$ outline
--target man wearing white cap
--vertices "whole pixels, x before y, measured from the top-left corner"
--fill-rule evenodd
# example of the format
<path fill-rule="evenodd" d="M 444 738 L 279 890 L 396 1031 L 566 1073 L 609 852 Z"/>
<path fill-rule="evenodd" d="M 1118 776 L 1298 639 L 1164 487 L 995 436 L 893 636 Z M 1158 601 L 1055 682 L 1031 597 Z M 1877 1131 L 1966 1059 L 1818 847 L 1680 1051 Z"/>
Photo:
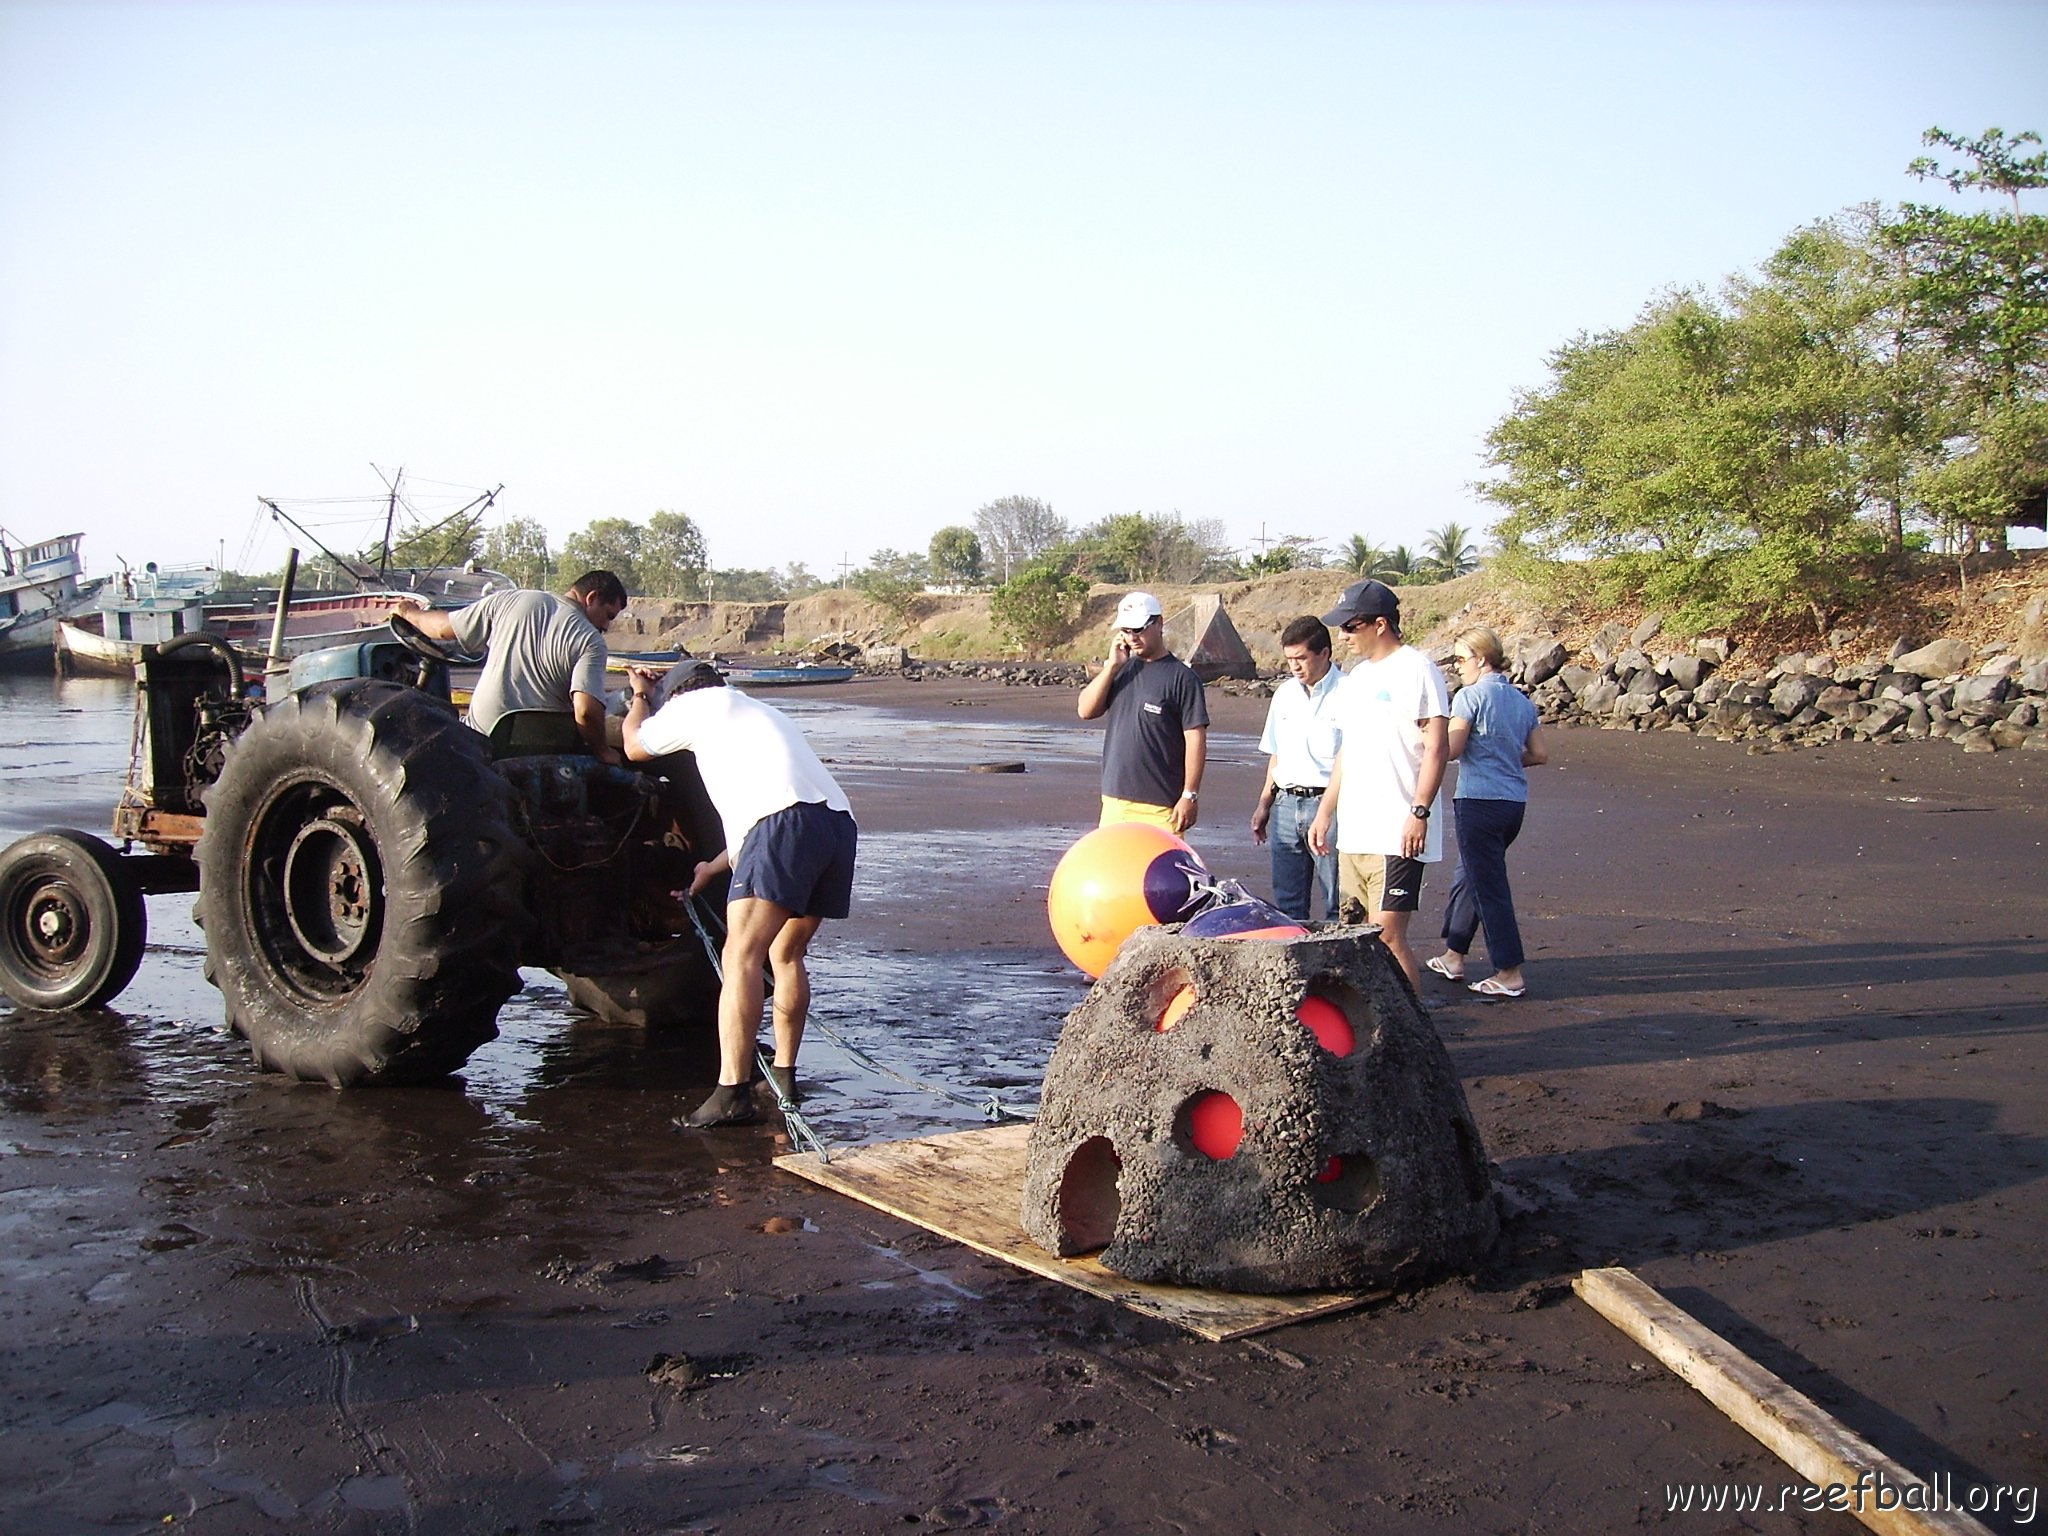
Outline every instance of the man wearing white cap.
<path fill-rule="evenodd" d="M 1119 602 L 1110 652 L 1099 673 L 1083 688 L 1077 706 L 1081 720 L 1106 717 L 1100 825 L 1132 820 L 1152 822 L 1182 836 L 1197 823 L 1199 792 L 1206 761 L 1206 737 L 1209 720 L 1201 681 L 1191 669 L 1168 652 L 1163 635 L 1163 612 L 1158 598 L 1135 590 Z"/>

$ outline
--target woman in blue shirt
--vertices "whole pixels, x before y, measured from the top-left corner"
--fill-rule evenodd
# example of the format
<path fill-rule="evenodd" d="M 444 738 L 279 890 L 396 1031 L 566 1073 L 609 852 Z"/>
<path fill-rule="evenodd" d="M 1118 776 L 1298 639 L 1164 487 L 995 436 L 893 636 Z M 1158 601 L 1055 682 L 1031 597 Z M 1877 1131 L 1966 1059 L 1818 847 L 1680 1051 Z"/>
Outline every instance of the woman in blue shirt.
<path fill-rule="evenodd" d="M 1483 926 L 1494 973 L 1469 985 L 1472 991 L 1491 998 L 1519 998 L 1525 993 L 1524 955 L 1507 875 L 1505 855 L 1521 829 L 1528 795 L 1527 768 L 1547 762 L 1547 744 L 1535 705 L 1504 674 L 1502 644 L 1495 631 L 1482 626 L 1461 631 L 1453 649 L 1461 685 L 1452 702 L 1448 755 L 1460 765 L 1455 801 L 1459 867 L 1450 892 L 1443 930 L 1446 952 L 1427 961 L 1427 968 L 1450 981 L 1463 981 L 1466 957 L 1476 932 Z"/>

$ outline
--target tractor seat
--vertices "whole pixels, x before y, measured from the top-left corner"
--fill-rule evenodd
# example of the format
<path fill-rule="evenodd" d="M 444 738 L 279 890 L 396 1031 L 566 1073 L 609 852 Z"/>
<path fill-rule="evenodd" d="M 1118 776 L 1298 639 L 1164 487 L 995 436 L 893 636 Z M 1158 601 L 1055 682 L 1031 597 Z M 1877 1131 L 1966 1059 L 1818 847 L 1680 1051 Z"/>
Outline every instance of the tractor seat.
<path fill-rule="evenodd" d="M 589 749 L 577 727 L 573 715 L 562 711 L 527 709 L 507 711 L 495 721 L 488 735 L 489 755 L 493 761 L 522 756 L 574 754 L 588 755 Z"/>

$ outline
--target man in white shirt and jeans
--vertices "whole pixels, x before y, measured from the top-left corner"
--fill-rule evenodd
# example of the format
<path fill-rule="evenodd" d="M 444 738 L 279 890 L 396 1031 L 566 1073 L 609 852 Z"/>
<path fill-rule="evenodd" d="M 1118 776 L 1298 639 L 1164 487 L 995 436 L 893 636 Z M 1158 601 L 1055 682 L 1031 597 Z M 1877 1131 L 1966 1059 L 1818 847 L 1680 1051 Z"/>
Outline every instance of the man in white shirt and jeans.
<path fill-rule="evenodd" d="M 1340 910 L 1344 921 L 1379 924 L 1382 938 L 1420 997 L 1422 973 L 1408 942 L 1408 925 L 1418 907 L 1425 865 L 1443 858 L 1439 795 L 1448 762 L 1448 689 L 1433 660 L 1400 639 L 1398 598 L 1386 585 L 1369 579 L 1349 586 L 1325 622 L 1342 631 L 1358 659 L 1333 699 L 1339 743 L 1330 783 L 1309 833 L 1310 846 L 1320 853 L 1334 848 L 1339 856 Z"/>
<path fill-rule="evenodd" d="M 1324 918 L 1334 920 L 1337 915 L 1337 860 L 1334 853 L 1317 854 L 1308 847 L 1307 833 L 1328 785 L 1336 751 L 1333 698 L 1343 675 L 1333 664 L 1330 632 L 1320 619 L 1306 615 L 1292 620 L 1281 634 L 1282 652 L 1290 674 L 1274 691 L 1260 745 L 1268 760 L 1265 781 L 1250 821 L 1255 843 L 1270 843 L 1274 906 L 1299 921 L 1309 921 L 1314 890 L 1322 891 Z"/>
<path fill-rule="evenodd" d="M 848 799 L 793 722 L 779 711 L 728 686 L 714 665 L 700 661 L 683 667 L 666 702 L 654 712 L 651 699 L 664 674 L 657 668 L 630 668 L 631 694 L 622 734 L 627 758 L 641 762 L 689 749 L 725 832 L 726 851 L 696 867 L 688 894 L 693 898 L 718 874 L 731 869 L 719 1010 L 720 1075 L 717 1089 L 681 1122 L 695 1130 L 745 1124 L 756 1118 L 750 1090 L 756 1036 L 764 1002 L 763 964 L 774 974 L 774 1085 L 782 1099 L 798 1103 L 794 1070 L 812 996 L 805 955 L 823 919 L 848 917 L 858 835 Z"/>

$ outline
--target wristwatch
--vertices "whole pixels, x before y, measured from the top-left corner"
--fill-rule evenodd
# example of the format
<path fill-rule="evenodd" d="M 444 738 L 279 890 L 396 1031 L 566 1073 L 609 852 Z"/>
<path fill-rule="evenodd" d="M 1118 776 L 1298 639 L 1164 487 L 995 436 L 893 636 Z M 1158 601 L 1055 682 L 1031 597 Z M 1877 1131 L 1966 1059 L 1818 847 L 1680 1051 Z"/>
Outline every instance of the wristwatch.
<path fill-rule="evenodd" d="M 1416 804 L 1411 807 L 1411 816 L 1427 822 L 1431 815 L 1430 807 L 1423 804 Z"/>
<path fill-rule="evenodd" d="M 1198 800 L 1198 792 L 1193 790 L 1184 790 L 1180 797 L 1181 799 L 1192 800 Z"/>

